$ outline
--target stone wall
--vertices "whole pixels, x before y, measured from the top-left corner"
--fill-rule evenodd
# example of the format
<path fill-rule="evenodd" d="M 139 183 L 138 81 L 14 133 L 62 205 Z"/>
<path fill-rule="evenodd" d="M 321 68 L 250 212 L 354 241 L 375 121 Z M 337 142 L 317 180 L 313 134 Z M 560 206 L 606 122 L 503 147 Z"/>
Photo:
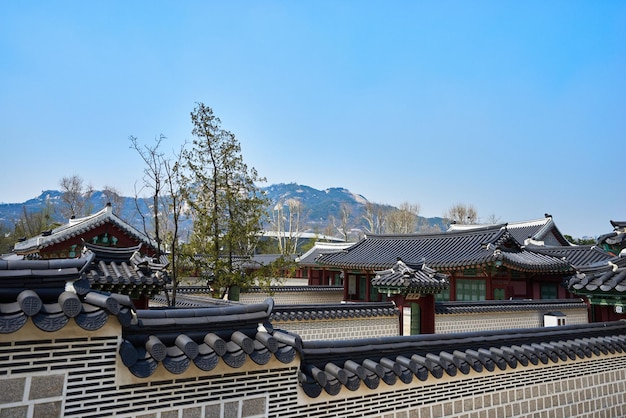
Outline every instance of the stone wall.
<path fill-rule="evenodd" d="M 285 291 L 277 292 L 270 296 L 270 293 L 260 292 L 240 292 L 239 302 L 247 304 L 261 303 L 269 297 L 273 298 L 276 305 L 309 304 L 332 304 L 341 303 L 343 299 L 343 290 L 334 290 L 330 291 L 312 291 L 308 292 L 302 291 L 295 291 L 291 292 Z"/>
<path fill-rule="evenodd" d="M 379 417 L 391 418 L 422 417 L 456 417 L 460 418 L 513 416 L 528 417 L 614 417 L 626 415 L 626 352 L 599 353 L 583 358 L 560 360 L 479 373 L 472 370 L 467 374 L 445 375 L 438 379 L 431 376 L 423 382 L 415 378 L 409 383 L 381 384 L 377 389 L 371 390 L 363 386 L 353 392 L 344 387 L 335 397 L 325 393 L 314 399 L 308 398 L 298 384 L 299 358 L 288 364 L 271 361 L 262 367 L 249 361 L 237 370 L 220 363 L 210 374 L 193 367 L 178 375 L 167 372 L 162 366 L 148 379 L 134 377 L 122 363 L 118 354 L 121 329 L 113 316 L 105 327 L 95 332 L 87 332 L 71 324 L 54 333 L 42 332 L 28 322 L 20 331 L 7 335 L 0 335 L 0 417 L 106 417 L 110 416 L 163 418 L 168 417 Z"/>
<path fill-rule="evenodd" d="M 503 330 L 507 329 L 544 327 L 544 311 L 539 310 L 533 311 L 528 311 L 519 311 L 463 314 L 437 314 L 435 317 L 435 333 L 439 334 L 463 332 L 468 332 L 488 330 Z M 583 308 L 577 309 L 563 309 L 563 313 L 566 314 L 567 325 L 584 324 L 588 323 L 588 314 L 587 310 Z"/>
<path fill-rule="evenodd" d="M 312 320 L 280 321 L 273 321 L 272 324 L 275 328 L 285 330 L 297 334 L 304 340 L 343 340 L 365 338 L 395 336 L 399 335 L 399 321 L 397 316 L 390 316 L 388 317 L 375 317 L 356 319 Z"/>

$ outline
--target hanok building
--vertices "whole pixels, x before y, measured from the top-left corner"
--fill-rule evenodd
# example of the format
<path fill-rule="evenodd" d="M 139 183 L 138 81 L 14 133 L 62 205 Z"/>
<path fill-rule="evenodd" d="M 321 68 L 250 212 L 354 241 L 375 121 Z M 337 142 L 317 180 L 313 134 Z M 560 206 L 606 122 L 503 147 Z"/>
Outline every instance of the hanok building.
<path fill-rule="evenodd" d="M 343 285 L 343 275 L 342 269 L 334 267 L 329 267 L 318 265 L 317 260 L 321 255 L 338 252 L 342 251 L 354 244 L 352 243 L 321 242 L 317 241 L 313 247 L 296 259 L 299 267 L 298 272 L 298 277 L 308 279 L 308 285 L 311 286 L 321 285 L 332 286 Z"/>
<path fill-rule="evenodd" d="M 584 297 L 591 306 L 592 320 L 597 321 L 605 321 L 619 319 L 626 319 L 626 222 L 610 221 L 614 229 L 611 233 L 601 235 L 597 240 L 597 246 L 592 246 L 597 251 L 601 251 L 598 247 L 602 248 L 605 252 L 605 257 L 591 262 L 574 264 L 577 273 L 566 279 L 566 285 L 571 292 Z"/>
<path fill-rule="evenodd" d="M 297 334 L 274 327 L 272 317 L 275 311 L 272 299 L 251 306 L 222 301 L 219 305 L 182 309 L 137 310 L 127 296 L 94 291 L 83 286 L 84 274 L 92 267 L 96 257 L 87 250 L 81 258 L 65 259 L 0 261 L 0 373 L 1 379 L 0 416 L 23 417 L 279 417 L 283 418 L 370 417 L 578 416 L 626 417 L 626 323 L 622 321 L 542 328 L 367 338 L 356 340 L 304 340 Z"/>
<path fill-rule="evenodd" d="M 561 284 L 564 277 L 574 272 L 571 266 L 565 259 L 535 251 L 526 247 L 517 240 L 505 224 L 483 227 L 475 227 L 434 234 L 390 235 L 369 235 L 345 250 L 320 256 L 317 261 L 321 266 L 341 268 L 344 276 L 344 300 L 377 301 L 391 298 L 401 307 L 405 306 L 406 300 L 400 296 L 381 293 L 378 286 L 373 286 L 372 279 L 376 276 L 376 272 L 392 268 L 400 258 L 407 266 L 419 266 L 425 264 L 430 268 L 449 276 L 449 287 L 436 294 L 432 294 L 419 302 L 423 313 L 433 305 L 427 300 L 432 297 L 441 301 L 470 301 L 516 299 L 563 299 L 573 297 Z M 423 316 L 420 321 L 423 332 L 428 332 L 434 327 L 425 324 Z"/>
<path fill-rule="evenodd" d="M 73 258 L 79 256 L 83 245 L 83 241 L 93 244 L 109 247 L 133 247 L 142 243 L 142 253 L 153 257 L 156 253 L 156 243 L 147 236 L 120 218 L 113 212 L 111 204 L 107 204 L 103 209 L 91 215 L 80 218 L 70 219 L 68 223 L 57 228 L 44 232 L 37 236 L 16 243 L 13 251 L 17 254 L 29 259 Z"/>
<path fill-rule="evenodd" d="M 626 248 L 626 221 L 612 221 L 611 219 L 611 223 L 614 229 L 611 233 L 605 234 L 599 237 L 598 236 L 597 244 L 605 250 L 613 255 L 620 255 Z"/>
<path fill-rule="evenodd" d="M 512 222 L 506 224 L 508 232 L 522 245 L 534 244 L 540 246 L 572 246 L 558 228 L 551 215 L 546 213 L 544 217 L 538 219 L 526 221 Z M 474 229 L 484 227 L 484 225 L 468 224 L 451 224 L 447 232 L 458 232 L 464 230 Z"/>
<path fill-rule="evenodd" d="M 84 250 L 89 250 L 95 260 L 84 273 L 92 288 L 108 292 L 119 293 L 130 296 L 138 307 L 147 309 L 149 298 L 155 294 L 162 291 L 170 280 L 166 270 L 169 264 L 165 255 L 155 259 L 157 251 L 155 242 L 114 214 L 111 205 L 107 204 L 103 209 L 89 216 L 70 220 L 68 224 L 59 227 L 32 238 L 18 242 L 13 249 L 16 257 L 31 260 L 50 260 L 81 257 Z"/>
<path fill-rule="evenodd" d="M 576 274 L 571 276 L 566 282 L 567 287 L 571 292 L 584 297 L 588 300 L 592 308 L 592 321 L 605 321 L 621 319 L 626 319 L 626 256 L 615 257 L 610 260 L 578 268 Z"/>

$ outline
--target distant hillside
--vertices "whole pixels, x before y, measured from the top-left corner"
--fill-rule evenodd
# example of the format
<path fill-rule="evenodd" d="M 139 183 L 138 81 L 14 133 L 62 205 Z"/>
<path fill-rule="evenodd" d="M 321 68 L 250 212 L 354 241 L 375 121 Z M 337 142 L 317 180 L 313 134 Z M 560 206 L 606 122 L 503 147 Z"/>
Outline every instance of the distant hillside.
<path fill-rule="evenodd" d="M 268 211 L 275 207 L 278 202 L 283 203 L 289 199 L 298 199 L 302 204 L 302 223 L 308 231 L 323 233 L 331 218 L 339 219 L 342 205 L 348 205 L 350 213 L 350 227 L 356 229 L 363 229 L 363 221 L 362 216 L 368 200 L 363 196 L 340 187 L 318 190 L 308 186 L 291 183 L 289 184 L 276 184 L 261 188 L 271 202 Z M 21 217 L 25 210 L 30 213 L 39 212 L 48 204 L 54 209 L 59 207 L 61 192 L 56 190 L 45 190 L 39 196 L 21 203 L 0 203 L 0 222 L 11 230 L 16 220 Z M 137 210 L 137 206 L 133 197 L 123 197 L 121 208 L 117 208 L 120 217 L 140 230 L 143 230 L 142 219 Z M 427 218 L 419 217 L 419 228 L 429 230 L 445 228 L 441 218 Z M 92 196 L 89 203 L 92 213 L 101 209 L 107 204 L 106 198 L 101 191 L 95 191 Z M 61 224 L 67 223 L 67 219 L 63 219 L 58 210 L 53 210 L 53 220 Z M 149 208 L 149 199 L 141 199 L 140 207 Z M 395 209 L 392 205 L 382 205 L 383 210 L 387 211 Z M 190 225 L 183 225 L 183 230 L 188 229 Z"/>

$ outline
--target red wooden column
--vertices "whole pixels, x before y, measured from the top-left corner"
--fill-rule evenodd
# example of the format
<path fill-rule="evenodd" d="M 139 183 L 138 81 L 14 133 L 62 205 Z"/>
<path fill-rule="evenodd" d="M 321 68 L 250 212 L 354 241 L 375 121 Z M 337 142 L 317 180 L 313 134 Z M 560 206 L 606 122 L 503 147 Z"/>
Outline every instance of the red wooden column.
<path fill-rule="evenodd" d="M 417 302 L 420 307 L 420 334 L 435 334 L 435 299 L 433 294 L 425 294 L 420 297 Z"/>
<path fill-rule="evenodd" d="M 347 272 L 344 268 L 342 271 L 343 275 L 343 300 L 348 302 L 349 298 L 349 280 Z"/>

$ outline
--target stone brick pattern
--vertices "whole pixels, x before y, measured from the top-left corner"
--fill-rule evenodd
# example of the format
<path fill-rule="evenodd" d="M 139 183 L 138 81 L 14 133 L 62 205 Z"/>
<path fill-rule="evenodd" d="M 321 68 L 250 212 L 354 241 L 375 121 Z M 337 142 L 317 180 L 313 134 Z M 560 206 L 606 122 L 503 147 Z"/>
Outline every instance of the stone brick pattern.
<path fill-rule="evenodd" d="M 376 317 L 353 319 L 311 320 L 281 321 L 275 321 L 271 324 L 276 328 L 299 334 L 303 340 L 341 340 L 380 337 L 395 336 L 399 336 L 399 321 L 397 316 L 390 316 L 388 317 Z"/>
<path fill-rule="evenodd" d="M 309 292 L 278 292 L 271 296 L 266 293 L 252 293 L 254 292 L 246 293 L 242 292 L 240 295 L 240 302 L 248 304 L 261 303 L 269 297 L 272 297 L 277 305 L 317 304 L 332 304 L 341 303 L 343 299 L 343 290 L 337 291 Z"/>
<path fill-rule="evenodd" d="M 35 374 L 29 375 L 22 377 L 2 378 L 0 381 L 0 417 L 30 417 L 61 416 L 66 374 L 62 373 L 60 374 L 43 375 Z"/>
<path fill-rule="evenodd" d="M 305 417 L 356 417 L 415 418 L 454 417 L 462 418 L 519 417 L 626 417 L 626 353 L 607 354 L 583 359 L 561 361 L 500 371 L 430 378 L 423 382 L 415 379 L 409 384 L 400 383 L 390 386 L 383 383 L 374 391 L 362 387 L 353 392 L 343 388 L 337 396 L 324 395 L 311 400 L 299 389 L 297 359 L 293 364 L 269 367 L 248 364 L 240 369 L 232 369 L 225 366 L 207 374 L 195 368 L 182 375 L 161 372 L 149 379 L 132 379 L 118 357 L 119 337 L 94 333 L 80 337 L 73 333 L 57 332 L 48 340 L 9 341 L 5 338 L 0 340 L 0 417 L 148 417 L 152 418 L 187 417 Z"/>
<path fill-rule="evenodd" d="M 476 313 L 463 315 L 451 314 L 437 314 L 435 317 L 435 333 L 440 334 L 462 332 L 468 332 L 490 330 L 500 330 L 520 328 L 526 328 L 543 327 L 544 323 L 543 312 L 537 311 L 514 311 L 510 312 Z M 584 324 L 588 323 L 588 315 L 586 309 L 568 309 L 563 311 L 566 316 L 567 325 Z"/>

